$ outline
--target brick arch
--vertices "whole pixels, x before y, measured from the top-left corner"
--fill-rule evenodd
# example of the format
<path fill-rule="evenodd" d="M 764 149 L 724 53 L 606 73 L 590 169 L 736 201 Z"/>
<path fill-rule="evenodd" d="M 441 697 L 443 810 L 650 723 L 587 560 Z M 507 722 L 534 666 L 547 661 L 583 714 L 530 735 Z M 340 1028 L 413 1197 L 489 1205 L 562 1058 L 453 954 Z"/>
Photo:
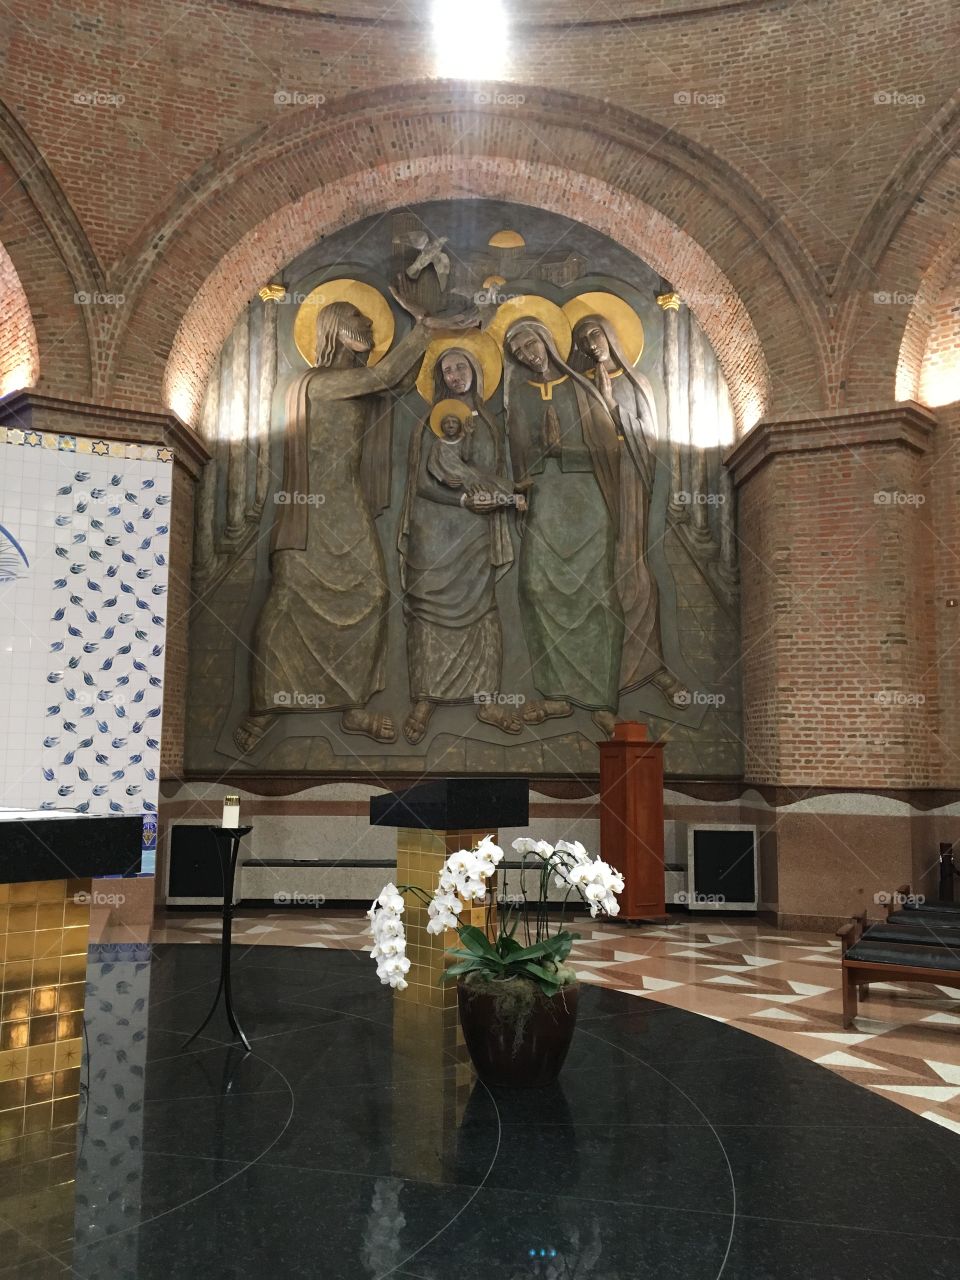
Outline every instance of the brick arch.
<path fill-rule="evenodd" d="M 95 357 L 102 320 L 102 307 L 80 304 L 76 298 L 106 293 L 105 276 L 69 202 L 42 155 L 12 111 L 0 101 L 0 185 L 5 226 L 13 227 L 6 239 L 11 265 L 28 302 L 39 366 L 35 379 L 40 390 L 96 397 L 93 371 L 98 365 Z"/>
<path fill-rule="evenodd" d="M 291 115 L 217 157 L 145 231 L 116 277 L 128 301 L 108 354 L 111 396 L 116 404 L 154 404 L 175 394 L 189 417 L 215 344 L 211 335 L 227 333 L 244 302 L 267 277 L 324 234 L 400 204 L 432 199 L 487 196 L 548 208 L 609 233 L 686 292 L 739 394 L 738 421 L 748 427 L 760 413 L 825 405 L 829 339 L 815 270 L 794 237 L 738 173 L 706 149 L 616 106 L 525 86 L 504 86 L 521 105 L 478 108 L 473 94 L 450 82 L 430 82 L 346 98 L 327 114 L 311 109 Z"/>
<path fill-rule="evenodd" d="M 28 300 L 12 260 L 4 247 L 0 244 L 0 354 L 0 398 L 14 391 L 34 386 L 39 379 L 39 353 L 36 333 Z"/>
<path fill-rule="evenodd" d="M 844 298 L 837 332 L 845 355 L 845 401 L 849 406 L 880 401 L 914 399 L 920 395 L 922 365 L 937 307 L 960 249 L 960 96 L 958 92 L 938 113 L 907 152 L 866 219 L 839 273 L 835 294 Z"/>
<path fill-rule="evenodd" d="M 164 377 L 164 403 L 194 425 L 209 369 L 253 289 L 317 241 L 316 227 L 321 224 L 327 233 L 356 220 L 357 187 L 368 189 L 360 217 L 409 203 L 480 195 L 495 199 L 516 200 L 518 190 L 539 189 L 538 207 L 581 221 L 605 232 L 670 280 L 695 313 L 715 347 L 732 390 L 738 427 L 745 431 L 759 419 L 769 400 L 769 376 L 760 342 L 745 307 L 732 286 L 700 246 L 653 209 L 625 199 L 613 189 L 555 166 L 513 162 L 507 167 L 490 161 L 478 168 L 476 160 L 454 162 L 448 157 L 392 166 L 322 188 L 269 217 L 228 252 L 191 302 L 175 337 Z M 729 301 L 722 317 L 711 301 L 719 296 Z"/>

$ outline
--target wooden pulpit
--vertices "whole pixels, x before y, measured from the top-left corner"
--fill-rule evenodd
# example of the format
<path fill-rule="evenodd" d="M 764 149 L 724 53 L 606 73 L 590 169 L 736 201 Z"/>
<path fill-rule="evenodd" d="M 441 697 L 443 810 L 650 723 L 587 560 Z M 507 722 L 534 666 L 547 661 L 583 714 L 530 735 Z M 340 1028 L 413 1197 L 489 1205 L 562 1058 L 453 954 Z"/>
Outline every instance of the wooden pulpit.
<path fill-rule="evenodd" d="M 646 726 L 635 722 L 624 722 L 616 725 L 612 739 L 599 744 L 600 760 L 600 835 L 601 857 L 624 875 L 625 889 L 621 897 L 621 919 L 665 918 L 664 815 L 663 786 L 663 743 L 649 740 Z"/>

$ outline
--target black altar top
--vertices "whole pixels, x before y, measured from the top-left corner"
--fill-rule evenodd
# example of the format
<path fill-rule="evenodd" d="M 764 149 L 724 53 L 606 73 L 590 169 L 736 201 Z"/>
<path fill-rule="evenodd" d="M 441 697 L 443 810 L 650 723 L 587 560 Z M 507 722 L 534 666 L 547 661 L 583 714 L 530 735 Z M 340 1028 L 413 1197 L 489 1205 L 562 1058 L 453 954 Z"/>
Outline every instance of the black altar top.
<path fill-rule="evenodd" d="M 0 810 L 0 883 L 138 875 L 142 856 L 143 822 L 141 816 L 87 816 L 69 811 L 27 812 Z"/>
<path fill-rule="evenodd" d="M 454 778 L 429 781 L 399 792 L 370 797 L 370 820 L 372 825 L 445 831 L 496 831 L 501 828 L 527 826 L 529 819 L 529 787 L 526 778 Z"/>

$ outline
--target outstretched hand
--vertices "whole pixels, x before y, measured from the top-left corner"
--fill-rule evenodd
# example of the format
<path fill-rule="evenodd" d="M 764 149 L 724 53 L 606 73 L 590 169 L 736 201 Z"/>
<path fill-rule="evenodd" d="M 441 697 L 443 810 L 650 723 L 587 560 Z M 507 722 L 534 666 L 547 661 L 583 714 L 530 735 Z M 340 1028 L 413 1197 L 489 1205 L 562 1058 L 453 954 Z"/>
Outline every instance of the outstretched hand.
<path fill-rule="evenodd" d="M 479 308 L 471 302 L 458 312 L 445 311 L 438 315 L 429 315 L 420 304 L 409 296 L 405 275 L 401 273 L 390 287 L 390 292 L 399 305 L 418 323 L 423 324 L 428 330 L 457 331 L 480 327 L 481 319 Z"/>
<path fill-rule="evenodd" d="M 402 272 L 389 287 L 392 295 L 396 302 L 417 322 L 423 321 L 426 313 L 408 294 L 406 288 L 405 277 Z"/>

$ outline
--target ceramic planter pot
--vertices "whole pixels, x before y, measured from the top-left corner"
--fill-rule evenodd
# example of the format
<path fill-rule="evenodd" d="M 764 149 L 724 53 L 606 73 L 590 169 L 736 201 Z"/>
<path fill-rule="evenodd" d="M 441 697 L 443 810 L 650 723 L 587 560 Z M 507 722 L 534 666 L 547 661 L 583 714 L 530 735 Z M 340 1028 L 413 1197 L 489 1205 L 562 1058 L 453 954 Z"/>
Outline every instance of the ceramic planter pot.
<path fill-rule="evenodd" d="M 576 1023 L 579 989 L 576 982 L 564 987 L 550 998 L 531 979 L 514 977 L 503 981 L 481 981 L 472 975 L 467 979 L 461 978 L 458 983 L 459 1014 L 467 1047 L 478 1074 L 485 1084 L 498 1087 L 530 1088 L 547 1086 L 555 1081 L 567 1056 Z"/>

